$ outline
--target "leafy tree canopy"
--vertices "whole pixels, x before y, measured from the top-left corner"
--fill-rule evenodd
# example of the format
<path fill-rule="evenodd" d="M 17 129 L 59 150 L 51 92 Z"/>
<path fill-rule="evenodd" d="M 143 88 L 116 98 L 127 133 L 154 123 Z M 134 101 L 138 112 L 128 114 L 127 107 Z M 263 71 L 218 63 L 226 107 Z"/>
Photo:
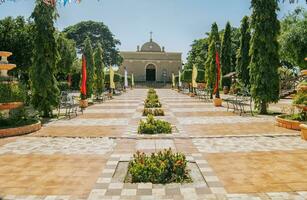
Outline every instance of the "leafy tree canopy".
<path fill-rule="evenodd" d="M 232 60 L 232 38 L 231 26 L 229 22 L 227 22 L 223 36 L 221 50 L 221 60 L 222 74 L 225 75 L 233 71 Z"/>
<path fill-rule="evenodd" d="M 13 52 L 13 56 L 9 57 L 10 62 L 15 63 L 17 66 L 16 70 L 28 71 L 29 67 L 33 64 L 31 58 L 33 54 L 33 49 L 34 45 L 33 40 L 33 23 L 28 22 L 22 17 L 20 16 L 16 18 L 7 17 L 0 21 L 0 50 Z"/>
<path fill-rule="evenodd" d="M 122 60 L 122 59 L 116 46 L 120 45 L 120 41 L 116 39 L 115 39 L 113 35 L 109 29 L 103 22 L 88 21 L 84 21 L 71 26 L 70 26 L 64 29 L 64 31 L 67 35 L 68 38 L 73 39 L 76 43 L 77 48 L 79 53 L 84 47 L 84 42 L 87 37 L 89 37 L 91 41 L 91 45 L 95 48 L 96 48 L 99 42 L 102 46 L 104 50 L 104 63 L 107 65 L 121 64 Z"/>
<path fill-rule="evenodd" d="M 249 86 L 250 82 L 249 69 L 250 58 L 249 54 L 250 44 L 251 35 L 249 25 L 249 17 L 245 16 L 242 20 L 241 22 L 240 35 L 241 35 L 240 42 L 240 46 L 237 52 L 237 62 L 236 69 L 237 75 L 240 80 L 245 86 Z"/>
<path fill-rule="evenodd" d="M 74 62 L 77 57 L 76 50 L 76 46 L 74 41 L 70 39 L 67 39 L 64 33 L 60 33 L 59 31 L 56 36 L 57 45 L 60 58 L 60 59 L 57 64 L 57 73 L 60 74 L 61 74 L 66 78 L 67 75 L 72 71 L 72 67 Z"/>
<path fill-rule="evenodd" d="M 185 68 L 188 69 L 192 69 L 194 64 L 196 65 L 198 69 L 204 69 L 204 64 L 207 58 L 207 54 L 209 45 L 208 41 L 209 42 L 208 38 L 201 38 L 203 39 L 194 40 L 193 44 L 191 45 L 192 49 L 190 51 L 188 55 L 187 62 Z"/>
<path fill-rule="evenodd" d="M 307 69 L 307 62 L 304 60 L 307 55 L 307 11 L 302 8 L 297 8 L 295 11 L 285 16 L 281 22 L 281 34 L 279 38 L 280 46 L 281 46 L 280 51 L 281 58 L 283 62 L 287 62 L 293 65 L 298 66 L 302 69 Z"/>
<path fill-rule="evenodd" d="M 252 5 L 251 26 L 253 34 L 252 35 L 250 51 L 251 60 L 250 65 L 250 73 L 251 93 L 256 105 L 259 109 L 260 113 L 264 114 L 267 113 L 267 107 L 269 103 L 276 102 L 279 100 L 279 82 L 278 67 L 280 66 L 279 53 L 278 55 L 279 45 L 277 40 L 280 30 L 280 24 L 277 18 L 278 5 L 276 0 L 252 0 Z"/>
<path fill-rule="evenodd" d="M 54 7 L 47 5 L 40 0 L 36 0 L 36 5 L 32 14 L 32 18 L 34 19 L 34 43 L 33 64 L 30 70 L 31 85 L 32 95 L 32 104 L 43 116 L 48 117 L 52 116 L 52 111 L 58 104 L 59 94 L 59 90 L 57 86 L 57 81 L 55 77 L 56 66 L 58 59 L 58 52 L 55 34 L 54 22 L 56 14 Z"/>

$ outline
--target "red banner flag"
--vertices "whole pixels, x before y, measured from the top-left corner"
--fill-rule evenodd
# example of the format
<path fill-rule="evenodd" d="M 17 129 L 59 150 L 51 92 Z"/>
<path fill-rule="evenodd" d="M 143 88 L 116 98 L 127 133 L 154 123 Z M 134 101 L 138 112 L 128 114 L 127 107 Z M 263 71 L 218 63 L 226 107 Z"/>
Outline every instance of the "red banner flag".
<path fill-rule="evenodd" d="M 86 59 L 84 55 L 82 55 L 82 78 L 81 89 L 81 93 L 82 95 L 86 95 L 86 81 L 87 77 L 86 72 Z"/>
<path fill-rule="evenodd" d="M 217 50 L 216 53 L 216 59 L 217 73 L 215 88 L 214 90 L 214 94 L 216 94 L 216 93 L 219 89 L 220 75 L 220 70 L 221 72 L 220 66 L 219 55 Z"/>

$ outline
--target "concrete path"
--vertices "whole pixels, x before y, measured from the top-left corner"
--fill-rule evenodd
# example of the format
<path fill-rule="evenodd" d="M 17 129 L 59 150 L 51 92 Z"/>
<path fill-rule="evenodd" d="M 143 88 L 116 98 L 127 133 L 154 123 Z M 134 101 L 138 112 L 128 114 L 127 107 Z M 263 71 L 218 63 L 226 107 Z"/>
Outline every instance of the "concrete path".
<path fill-rule="evenodd" d="M 160 118 L 170 122 L 174 127 L 175 133 L 171 135 L 162 135 L 146 136 L 137 134 L 137 126 L 142 117 L 143 102 L 148 91 L 144 89 L 131 90 L 124 94 L 104 103 L 91 106 L 81 115 L 75 118 L 54 121 L 44 125 L 40 131 L 26 136 L 0 139 L 0 196 L 6 199 L 136 199 L 288 199 L 307 199 L 307 142 L 301 140 L 298 132 L 275 126 L 274 118 L 270 116 L 240 116 L 231 112 L 227 112 L 226 108 L 216 108 L 210 103 L 206 103 L 171 90 L 157 90 L 166 115 Z M 163 185 L 141 184 L 125 184 L 117 180 L 113 176 L 119 162 L 129 161 L 134 153 L 138 150 L 148 153 L 155 152 L 167 148 L 171 148 L 175 151 L 185 153 L 189 161 L 196 163 L 205 181 L 189 184 L 173 184 Z"/>

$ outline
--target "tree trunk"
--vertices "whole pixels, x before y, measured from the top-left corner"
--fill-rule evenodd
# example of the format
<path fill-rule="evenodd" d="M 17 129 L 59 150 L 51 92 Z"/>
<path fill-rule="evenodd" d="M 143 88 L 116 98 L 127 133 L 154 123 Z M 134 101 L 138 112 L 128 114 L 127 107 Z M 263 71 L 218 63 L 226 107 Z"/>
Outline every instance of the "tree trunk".
<path fill-rule="evenodd" d="M 267 114 L 267 103 L 263 101 L 260 103 L 260 114 Z"/>

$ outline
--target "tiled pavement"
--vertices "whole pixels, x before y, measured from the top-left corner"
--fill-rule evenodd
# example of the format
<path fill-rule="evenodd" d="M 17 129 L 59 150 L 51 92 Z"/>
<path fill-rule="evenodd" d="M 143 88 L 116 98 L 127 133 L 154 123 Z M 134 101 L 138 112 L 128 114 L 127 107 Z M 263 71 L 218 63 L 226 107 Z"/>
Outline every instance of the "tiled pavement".
<path fill-rule="evenodd" d="M 166 116 L 159 117 L 172 123 L 175 133 L 170 135 L 144 136 L 137 134 L 136 130 L 139 120 L 144 118 L 141 114 L 147 90 L 137 89 L 124 94 L 104 103 L 91 106 L 81 115 L 75 118 L 58 120 L 45 125 L 40 131 L 26 136 L 0 139 L 0 195 L 7 199 L 145 199 L 276 199 L 307 199 L 307 143 L 300 139 L 297 132 L 275 126 L 273 117 L 255 116 L 240 116 L 231 112 L 227 112 L 225 108 L 214 108 L 211 103 L 205 103 L 195 98 L 191 98 L 171 90 L 158 90 L 158 94 L 165 110 Z M 147 184 L 133 184 L 123 183 L 112 177 L 119 161 L 130 161 L 132 155 L 138 150 L 148 153 L 159 151 L 166 148 L 171 148 L 176 151 L 185 153 L 189 161 L 196 162 L 205 180 L 201 183 L 157 185 Z M 282 100 L 280 105 L 271 106 L 276 111 L 290 102 Z"/>

